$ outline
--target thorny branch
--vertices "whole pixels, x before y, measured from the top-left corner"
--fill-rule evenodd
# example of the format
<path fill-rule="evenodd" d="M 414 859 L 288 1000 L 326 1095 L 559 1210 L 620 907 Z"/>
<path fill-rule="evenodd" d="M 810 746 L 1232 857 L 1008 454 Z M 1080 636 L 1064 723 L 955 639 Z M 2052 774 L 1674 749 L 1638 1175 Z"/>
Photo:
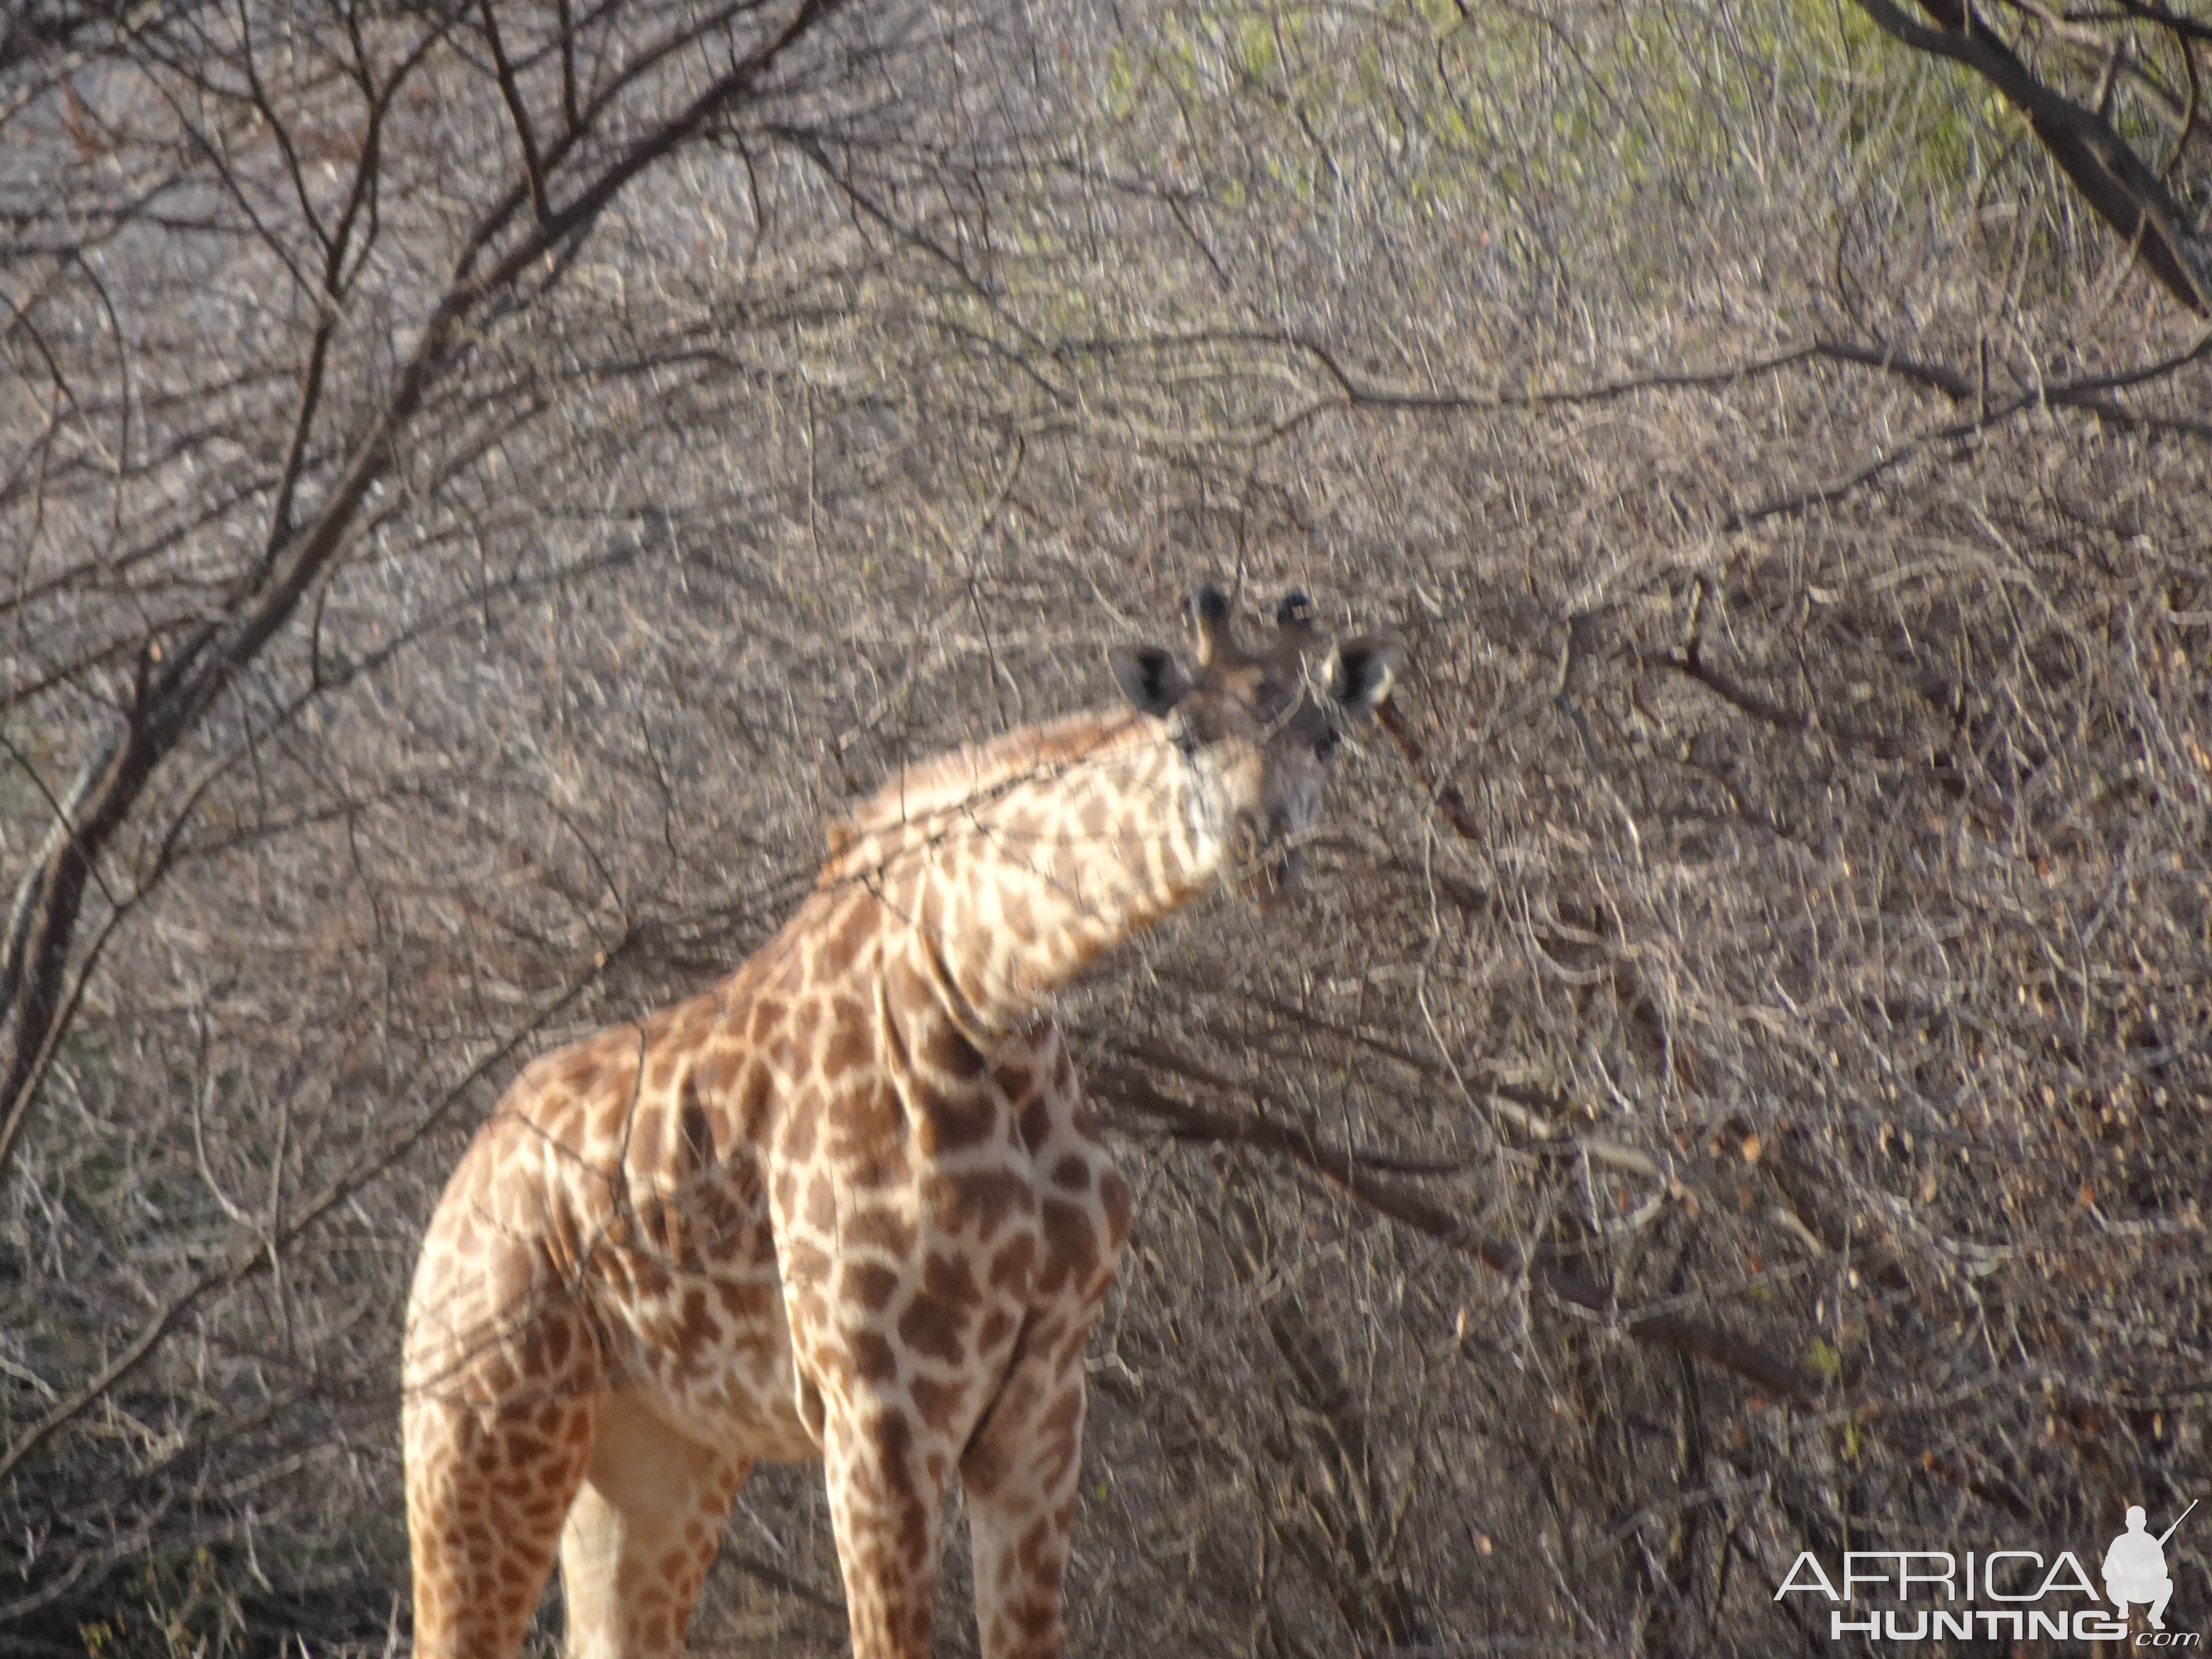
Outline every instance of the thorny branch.
<path fill-rule="evenodd" d="M 7 1033 L 6 1066 L 0 1073 L 0 1178 L 6 1175 L 61 1028 L 61 987 L 76 936 L 85 886 L 102 854 L 128 818 L 156 770 L 234 678 L 288 623 L 302 599 L 350 544 L 362 505 L 394 465 L 401 437 L 433 386 L 466 350 L 465 324 L 483 307 L 512 298 L 526 273 L 590 227 L 629 182 L 695 137 L 781 64 L 786 55 L 838 9 L 842 0 L 802 0 L 785 21 L 670 116 L 629 143 L 608 165 L 582 182 L 568 205 L 520 230 L 505 252 L 481 269 L 478 261 L 512 226 L 520 204 L 532 198 L 530 180 L 515 187 L 475 225 L 389 394 L 351 446 L 348 461 L 313 517 L 295 532 L 280 517 L 257 581 L 228 613 L 183 639 L 124 708 L 118 730 L 83 765 L 46 840 L 16 890 L 0 969 L 0 1030 Z M 303 432 L 313 414 L 314 384 L 311 377 L 295 427 Z M 361 178 L 377 163 L 374 144 L 363 154 Z M 596 116 L 616 91 L 610 88 L 591 107 Z M 577 140 L 564 133 L 555 160 Z"/>

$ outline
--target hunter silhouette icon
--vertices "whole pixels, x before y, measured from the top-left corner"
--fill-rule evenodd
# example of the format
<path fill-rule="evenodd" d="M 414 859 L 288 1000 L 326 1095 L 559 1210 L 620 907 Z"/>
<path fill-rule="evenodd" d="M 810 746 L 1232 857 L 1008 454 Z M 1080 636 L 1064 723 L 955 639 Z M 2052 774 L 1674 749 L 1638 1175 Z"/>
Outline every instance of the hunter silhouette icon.
<path fill-rule="evenodd" d="M 2128 1617 L 2130 1602 L 2148 1605 L 2149 1624 L 2154 1630 L 2165 1629 L 2162 1614 L 2174 1588 L 2166 1571 L 2163 1547 L 2197 1502 L 2193 1499 L 2172 1525 L 2155 1539 L 2147 1534 L 2147 1511 L 2141 1506 L 2130 1506 L 2125 1514 L 2127 1531 L 2113 1540 L 2104 1557 L 2103 1577 L 2110 1596 L 2123 1620 Z"/>

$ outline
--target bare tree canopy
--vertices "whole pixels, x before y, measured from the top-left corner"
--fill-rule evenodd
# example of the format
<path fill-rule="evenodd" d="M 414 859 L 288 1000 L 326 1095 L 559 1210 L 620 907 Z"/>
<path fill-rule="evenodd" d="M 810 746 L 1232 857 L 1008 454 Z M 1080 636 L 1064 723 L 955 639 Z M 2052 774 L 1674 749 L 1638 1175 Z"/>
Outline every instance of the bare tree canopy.
<path fill-rule="evenodd" d="M 1410 665 L 1382 720 L 1347 747 L 1301 903 L 1260 912 L 1224 895 L 1067 994 L 1061 1011 L 1137 1198 L 1133 1234 L 1089 1363 L 1092 1410 L 1067 1616 L 1078 1652 L 1825 1654 L 1831 1602 L 1778 1591 L 1802 1552 L 2070 1550 L 2090 1567 L 2137 1504 L 2159 1533 L 2207 1486 L 2204 1194 L 2212 1178 L 2212 429 L 2203 18 L 2187 6 L 1916 5 L 960 6 L 39 0 L 0 21 L 0 1645 L 28 1654 L 389 1653 L 409 1639 L 397 1437 L 401 1304 L 426 1217 L 470 1132 L 532 1055 L 702 987 L 766 939 L 814 882 L 823 823 L 904 762 L 1110 700 L 1105 649 L 1159 631 L 1204 578 L 1256 599 L 1298 583 L 1329 621 L 1393 629 Z M 845 1626 L 818 1474 L 791 1468 L 747 1487 L 691 1634 L 698 1652 L 834 1651 Z M 2166 1547 L 2178 1630 L 2212 1607 L 2197 1516 Z M 939 1647 L 975 1650 L 955 1552 Z"/>
<path fill-rule="evenodd" d="M 2190 163 L 2183 179 L 2201 191 L 2204 167 L 2202 97 L 2203 54 L 2212 40 L 2212 23 L 2154 4 L 2129 0 L 2106 12 L 2062 16 L 2033 3 L 2004 7 L 2025 42 L 2011 40 L 1969 0 L 1921 0 L 1923 23 L 1888 0 L 1859 0 L 1863 9 L 1886 33 L 1915 51 L 1960 64 L 1975 73 L 2025 118 L 2033 135 L 2088 204 L 2176 300 L 2200 315 L 2212 311 L 2212 256 L 2193 215 L 2169 185 L 2179 167 Z M 2072 61 L 2087 100 L 2070 97 L 2021 54 L 2023 43 L 2039 56 Z M 2166 153 L 2161 165 L 2138 150 L 2136 134 L 2155 132 Z"/>

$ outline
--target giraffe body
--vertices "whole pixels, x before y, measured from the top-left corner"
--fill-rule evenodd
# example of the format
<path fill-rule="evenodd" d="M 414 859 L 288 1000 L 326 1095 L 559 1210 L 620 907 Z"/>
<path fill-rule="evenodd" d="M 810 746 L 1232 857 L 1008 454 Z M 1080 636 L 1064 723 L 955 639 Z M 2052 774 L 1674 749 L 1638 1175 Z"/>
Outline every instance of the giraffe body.
<path fill-rule="evenodd" d="M 1313 696 L 1295 618 L 1269 658 L 1230 649 L 1218 599 L 1200 607 L 1206 675 L 1194 682 L 1163 652 L 1123 654 L 1115 668 L 1138 708 L 1032 729 L 911 769 L 840 827 L 817 887 L 768 946 L 707 994 L 542 1058 L 523 1072 L 465 1154 L 429 1224 L 410 1304 L 404 1421 L 419 1656 L 513 1659 L 557 1552 L 575 1658 L 676 1653 L 732 1502 L 756 1461 L 823 1460 L 857 1659 L 921 1659 L 928 1653 L 944 1494 L 957 1474 L 968 1493 L 985 1659 L 1051 1659 L 1060 1652 L 1060 1600 L 1079 1469 L 1085 1348 L 1129 1221 L 1130 1194 L 1085 1113 L 1073 1066 L 1045 1000 L 1094 956 L 1204 890 L 1231 844 L 1260 845 L 1310 811 L 1323 746 L 1311 733 L 1387 692 L 1395 648 L 1369 643 L 1370 672 L 1333 708 Z M 1305 745 L 1304 762 L 1266 763 L 1286 731 Z"/>

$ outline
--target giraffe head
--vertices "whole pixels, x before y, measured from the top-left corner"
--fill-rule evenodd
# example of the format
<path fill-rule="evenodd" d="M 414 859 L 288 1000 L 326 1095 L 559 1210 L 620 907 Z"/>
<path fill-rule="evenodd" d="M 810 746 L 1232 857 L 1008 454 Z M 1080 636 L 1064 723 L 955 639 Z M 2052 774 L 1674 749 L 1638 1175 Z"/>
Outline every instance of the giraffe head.
<path fill-rule="evenodd" d="M 1332 645 L 1318 635 L 1312 601 L 1294 587 L 1277 602 L 1272 635 L 1251 644 L 1239 639 L 1225 596 L 1211 583 L 1200 588 L 1191 602 L 1197 652 L 1194 671 L 1164 647 L 1116 648 L 1109 656 L 1117 683 L 1139 712 L 1164 720 L 1188 772 L 1194 827 L 1223 846 L 1225 864 L 1246 892 L 1265 902 L 1297 887 L 1298 842 L 1316 823 L 1327 769 L 1346 727 L 1369 718 L 1389 695 L 1404 651 L 1395 641 L 1369 635 Z"/>

